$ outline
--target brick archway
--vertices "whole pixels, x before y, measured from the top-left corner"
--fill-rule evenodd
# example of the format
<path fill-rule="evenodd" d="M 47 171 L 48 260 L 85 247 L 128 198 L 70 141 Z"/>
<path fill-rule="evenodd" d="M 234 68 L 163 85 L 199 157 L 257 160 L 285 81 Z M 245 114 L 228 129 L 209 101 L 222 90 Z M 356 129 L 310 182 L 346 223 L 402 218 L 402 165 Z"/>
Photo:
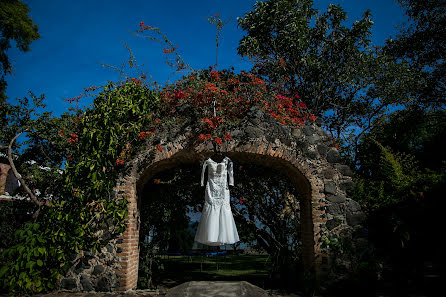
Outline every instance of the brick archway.
<path fill-rule="evenodd" d="M 301 213 L 302 257 L 305 269 L 314 271 L 319 275 L 327 274 L 337 265 L 333 259 L 341 260 L 345 272 L 355 266 L 354 259 L 348 254 L 342 259 L 322 243 L 340 237 L 350 239 L 353 247 L 360 247 L 363 230 L 361 225 L 365 217 L 358 203 L 348 197 L 346 191 L 354 186 L 351 169 L 342 163 L 341 157 L 331 136 L 315 123 L 301 127 L 284 126 L 258 108 L 251 108 L 245 118 L 229 131 L 233 139 L 218 147 L 219 151 L 230 157 L 234 162 L 255 163 L 276 169 L 287 175 L 302 197 L 300 208 Z M 169 124 L 162 125 L 155 136 L 146 139 L 145 145 L 139 146 L 138 151 L 125 165 L 110 196 L 111 199 L 126 199 L 128 203 L 127 229 L 118 239 L 113 239 L 98 254 L 84 253 L 79 262 L 70 269 L 60 282 L 61 289 L 76 291 L 122 291 L 136 288 L 138 275 L 139 245 L 139 219 L 138 197 L 147 181 L 159 172 L 188 163 L 200 162 L 215 152 L 212 143 L 197 143 L 192 118 L 172 118 Z M 343 276 L 337 273 L 332 277 L 339 278 Z"/>
<path fill-rule="evenodd" d="M 324 157 L 311 159 L 302 154 L 294 145 L 284 144 L 278 138 L 273 142 L 269 141 L 264 137 L 252 138 L 247 141 L 240 141 L 235 139 L 222 145 L 219 150 L 236 162 L 240 161 L 260 164 L 277 169 L 286 174 L 294 184 L 302 196 L 301 206 L 303 257 L 304 269 L 314 270 L 318 273 L 322 272 L 326 263 L 327 254 L 322 248 L 320 239 L 327 231 L 327 217 L 325 213 L 326 203 L 324 169 L 334 169 L 332 164 Z M 163 151 L 152 149 L 144 151 L 136 157 L 126 173 L 120 179 L 116 188 L 117 199 L 125 198 L 129 201 L 128 208 L 127 228 L 118 242 L 119 269 L 117 273 L 119 280 L 119 286 L 116 290 L 128 290 L 136 288 L 138 275 L 139 244 L 139 221 L 138 194 L 147 181 L 157 173 L 180 165 L 199 161 L 213 154 L 214 150 L 211 144 L 205 145 L 191 146 L 187 145 L 187 137 L 181 136 L 176 139 L 162 145 Z M 339 173 L 338 178 L 343 175 Z"/>

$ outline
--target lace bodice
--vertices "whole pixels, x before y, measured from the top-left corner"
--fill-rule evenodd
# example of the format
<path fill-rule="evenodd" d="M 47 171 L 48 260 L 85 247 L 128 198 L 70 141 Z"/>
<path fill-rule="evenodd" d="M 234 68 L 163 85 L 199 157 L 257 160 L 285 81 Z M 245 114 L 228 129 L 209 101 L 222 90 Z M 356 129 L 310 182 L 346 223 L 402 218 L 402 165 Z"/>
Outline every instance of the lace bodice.
<path fill-rule="evenodd" d="M 206 202 L 211 205 L 217 206 L 223 205 L 230 209 L 229 192 L 228 184 L 232 186 L 234 185 L 233 170 L 233 164 L 231 160 L 227 157 L 225 157 L 222 162 L 216 162 L 209 158 L 204 162 L 201 177 L 201 185 L 204 186 L 204 180 L 206 168 L 208 169 L 207 193 L 205 201 Z M 208 207 L 206 204 L 204 208 Z"/>
<path fill-rule="evenodd" d="M 227 157 L 225 157 L 222 162 L 219 163 L 209 158 L 204 162 L 202 170 L 201 179 L 201 186 L 204 186 L 204 178 L 206 169 L 208 166 L 208 180 L 210 180 L 222 184 L 226 184 L 226 175 L 229 179 L 228 184 L 232 186 L 234 185 L 233 170 L 233 164 L 231 160 Z"/>

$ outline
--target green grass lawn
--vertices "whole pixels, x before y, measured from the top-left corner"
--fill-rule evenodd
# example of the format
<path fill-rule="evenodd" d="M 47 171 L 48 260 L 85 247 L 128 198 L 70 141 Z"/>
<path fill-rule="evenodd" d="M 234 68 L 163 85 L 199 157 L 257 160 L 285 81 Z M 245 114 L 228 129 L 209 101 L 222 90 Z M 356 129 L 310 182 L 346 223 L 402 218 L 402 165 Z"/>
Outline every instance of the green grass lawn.
<path fill-rule="evenodd" d="M 261 287 L 265 287 L 268 282 L 269 276 L 268 270 L 269 266 L 269 259 L 268 255 L 261 255 L 242 254 L 238 255 L 199 256 L 163 256 L 161 260 L 164 267 L 158 277 L 160 287 L 169 288 L 188 281 L 202 281 L 206 280 L 219 281 L 247 281 Z"/>

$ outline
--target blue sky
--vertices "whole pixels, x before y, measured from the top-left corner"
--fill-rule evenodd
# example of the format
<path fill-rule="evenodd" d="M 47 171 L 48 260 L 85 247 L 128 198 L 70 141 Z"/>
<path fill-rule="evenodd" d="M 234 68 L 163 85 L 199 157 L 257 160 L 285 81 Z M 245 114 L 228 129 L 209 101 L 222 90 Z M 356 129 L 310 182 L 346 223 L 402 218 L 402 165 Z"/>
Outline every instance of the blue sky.
<path fill-rule="evenodd" d="M 163 61 L 162 49 L 156 44 L 134 36 L 127 32 L 138 30 L 140 20 L 149 25 L 159 27 L 177 47 L 184 60 L 196 69 L 205 68 L 215 63 L 215 28 L 206 21 L 207 17 L 217 13 L 225 20 L 231 18 L 231 22 L 223 29 L 219 52 L 219 69 L 235 66 L 236 70 L 249 69 L 249 65 L 238 56 L 236 49 L 243 32 L 237 28 L 236 19 L 252 9 L 255 0 L 200 1 L 126 0 L 85 0 L 71 1 L 49 0 L 24 0 L 31 10 L 30 14 L 35 23 L 39 26 L 40 39 L 31 44 L 31 52 L 23 53 L 12 48 L 8 53 L 14 68 L 14 74 L 7 77 L 8 86 L 7 94 L 11 103 L 15 98 L 27 96 L 29 90 L 37 95 L 45 94 L 48 108 L 58 114 L 64 112 L 70 106 L 61 99 L 78 96 L 87 87 L 94 85 L 99 86 L 110 80 L 118 80 L 117 73 L 100 65 L 102 63 L 118 66 L 129 56 L 121 40 L 127 42 L 133 51 L 139 64 L 145 64 L 145 70 L 157 81 L 164 84 L 172 71 Z M 324 1 L 315 1 L 315 7 L 324 10 L 330 3 L 339 4 L 348 12 L 348 23 L 358 19 L 367 8 L 371 10 L 374 22 L 373 33 L 373 43 L 381 45 L 387 37 L 396 34 L 396 26 L 406 20 L 398 4 L 392 0 L 359 1 L 355 0 Z"/>

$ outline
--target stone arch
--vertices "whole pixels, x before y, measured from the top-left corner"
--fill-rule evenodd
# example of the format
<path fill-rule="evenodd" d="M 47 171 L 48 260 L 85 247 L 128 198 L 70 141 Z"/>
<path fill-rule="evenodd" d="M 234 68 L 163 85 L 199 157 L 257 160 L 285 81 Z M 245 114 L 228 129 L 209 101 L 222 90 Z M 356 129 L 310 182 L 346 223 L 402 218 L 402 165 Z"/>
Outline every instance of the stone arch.
<path fill-rule="evenodd" d="M 317 125 L 313 124 L 298 128 L 285 127 L 274 121 L 264 121 L 267 116 L 258 110 L 249 120 L 240 124 L 236 130 L 231 131 L 232 140 L 224 142 L 218 149 L 236 162 L 241 161 L 259 163 L 279 170 L 286 174 L 296 186 L 303 198 L 301 203 L 303 254 L 304 268 L 322 274 L 326 271 L 330 261 L 328 251 L 322 247 L 322 238 L 348 230 L 360 223 L 359 204 L 346 197 L 345 191 L 353 185 L 350 167 L 340 164 L 341 158 L 330 136 Z M 128 199 L 128 207 L 127 228 L 117 243 L 118 268 L 116 272 L 120 284 L 115 290 L 132 290 L 137 286 L 139 251 L 139 222 L 138 193 L 147 181 L 158 172 L 186 163 L 197 162 L 213 154 L 215 149 L 211 143 L 194 143 L 191 130 L 171 128 L 160 133 L 159 139 L 153 140 L 135 156 L 117 182 L 115 193 L 117 199 Z M 153 146 L 157 143 L 162 146 L 161 152 Z"/>

